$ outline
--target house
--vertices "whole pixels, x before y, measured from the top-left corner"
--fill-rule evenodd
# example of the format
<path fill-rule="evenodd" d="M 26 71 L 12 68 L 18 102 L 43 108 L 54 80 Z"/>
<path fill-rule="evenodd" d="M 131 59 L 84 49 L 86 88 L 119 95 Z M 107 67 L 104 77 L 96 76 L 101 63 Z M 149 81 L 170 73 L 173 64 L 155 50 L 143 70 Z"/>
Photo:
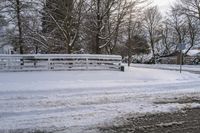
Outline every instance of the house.
<path fill-rule="evenodd" d="M 200 56 L 200 49 L 192 49 L 194 50 L 190 50 L 187 54 L 189 56 Z M 184 52 L 185 52 L 185 51 L 184 50 Z"/>
<path fill-rule="evenodd" d="M 200 49 L 194 49 L 190 50 L 187 54 L 187 55 L 184 56 L 183 60 L 184 64 L 199 64 L 200 62 Z M 180 52 L 176 51 L 178 52 L 175 52 L 169 55 L 160 57 L 159 59 L 159 63 L 164 64 L 180 64 L 181 59 L 180 58 Z M 183 51 L 184 54 L 187 51 Z"/>
<path fill-rule="evenodd" d="M 190 50 L 187 54 L 187 55 L 184 60 L 185 64 L 199 64 L 200 62 L 200 49 L 194 49 Z"/>
<path fill-rule="evenodd" d="M 14 49 L 12 45 L 8 44 L 4 44 L 0 46 L 0 54 L 13 54 L 14 53 Z"/>
<path fill-rule="evenodd" d="M 1 26 L 3 27 L 0 27 L 0 54 L 13 54 L 14 50 L 13 46 L 7 41 L 6 36 L 6 31 L 5 27 Z"/>
<path fill-rule="evenodd" d="M 175 52 L 169 55 L 162 56 L 160 57 L 158 62 L 161 64 L 178 64 L 177 57 L 181 54 L 179 52 Z"/>

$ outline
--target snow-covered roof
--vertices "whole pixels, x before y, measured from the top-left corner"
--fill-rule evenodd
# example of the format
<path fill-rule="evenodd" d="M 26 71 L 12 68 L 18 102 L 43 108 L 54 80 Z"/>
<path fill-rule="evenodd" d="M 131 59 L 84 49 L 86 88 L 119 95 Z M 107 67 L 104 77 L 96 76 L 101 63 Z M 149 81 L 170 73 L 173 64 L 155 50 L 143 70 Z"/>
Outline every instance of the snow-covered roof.
<path fill-rule="evenodd" d="M 9 47 L 9 48 L 13 48 L 13 45 L 12 45 L 8 43 L 3 43 L 1 44 L 0 42 L 0 48 Z"/>
<path fill-rule="evenodd" d="M 200 50 L 198 49 L 193 49 L 195 50 L 191 50 L 186 54 L 189 56 L 193 56 L 200 55 Z M 186 52 L 185 50 L 184 52 Z"/>

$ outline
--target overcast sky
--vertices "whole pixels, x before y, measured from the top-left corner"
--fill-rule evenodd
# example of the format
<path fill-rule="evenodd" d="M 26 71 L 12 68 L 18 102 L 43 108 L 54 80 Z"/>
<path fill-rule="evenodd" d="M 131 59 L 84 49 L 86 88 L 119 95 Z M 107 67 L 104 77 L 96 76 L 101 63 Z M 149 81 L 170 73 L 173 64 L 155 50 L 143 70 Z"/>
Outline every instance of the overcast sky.
<path fill-rule="evenodd" d="M 171 5 L 177 0 L 154 0 L 154 3 L 158 5 L 162 13 L 166 12 L 170 7 L 170 5 Z"/>

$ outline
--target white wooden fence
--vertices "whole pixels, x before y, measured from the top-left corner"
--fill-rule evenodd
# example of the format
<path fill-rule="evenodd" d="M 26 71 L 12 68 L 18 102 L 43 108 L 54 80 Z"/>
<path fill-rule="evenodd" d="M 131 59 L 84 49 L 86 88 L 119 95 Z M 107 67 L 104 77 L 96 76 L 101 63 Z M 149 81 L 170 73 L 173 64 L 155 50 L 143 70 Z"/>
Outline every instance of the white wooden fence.
<path fill-rule="evenodd" d="M 61 54 L 57 55 L 51 54 L 53 55 L 48 54 L 48 55 L 39 54 L 37 55 L 0 55 L 0 71 L 42 71 L 47 70 L 51 71 L 60 70 L 120 70 L 121 66 L 121 56 L 115 55 L 85 55 L 69 54 L 71 55 L 65 54 Z"/>

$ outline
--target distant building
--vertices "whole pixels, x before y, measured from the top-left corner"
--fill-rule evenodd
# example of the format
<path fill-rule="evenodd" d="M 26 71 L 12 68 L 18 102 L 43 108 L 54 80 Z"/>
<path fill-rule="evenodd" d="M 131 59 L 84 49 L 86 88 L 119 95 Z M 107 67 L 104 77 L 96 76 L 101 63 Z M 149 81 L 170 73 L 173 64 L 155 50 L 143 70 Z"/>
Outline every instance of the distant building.
<path fill-rule="evenodd" d="M 3 44 L 5 45 L 0 46 L 0 54 L 13 54 L 14 52 L 13 46 L 9 44 Z"/>
<path fill-rule="evenodd" d="M 172 54 L 160 57 L 158 62 L 162 64 L 178 64 L 177 57 L 181 54 L 179 52 L 176 52 L 172 53 Z"/>
<path fill-rule="evenodd" d="M 12 45 L 10 44 L 9 43 L 5 37 L 6 35 L 5 36 L 6 30 L 3 26 L 1 27 L 0 28 L 0 54 L 13 54 L 14 53 L 14 49 Z"/>
<path fill-rule="evenodd" d="M 200 49 L 193 49 L 192 51 L 191 49 L 183 59 L 184 64 L 199 64 L 200 62 Z M 163 56 L 159 58 L 159 63 L 164 64 L 180 64 L 180 52 L 176 52 L 170 55 L 164 56 Z M 185 52 L 187 51 L 183 51 L 183 53 Z"/>
<path fill-rule="evenodd" d="M 192 49 L 194 50 L 190 50 L 187 54 L 189 56 L 200 56 L 200 49 Z"/>

